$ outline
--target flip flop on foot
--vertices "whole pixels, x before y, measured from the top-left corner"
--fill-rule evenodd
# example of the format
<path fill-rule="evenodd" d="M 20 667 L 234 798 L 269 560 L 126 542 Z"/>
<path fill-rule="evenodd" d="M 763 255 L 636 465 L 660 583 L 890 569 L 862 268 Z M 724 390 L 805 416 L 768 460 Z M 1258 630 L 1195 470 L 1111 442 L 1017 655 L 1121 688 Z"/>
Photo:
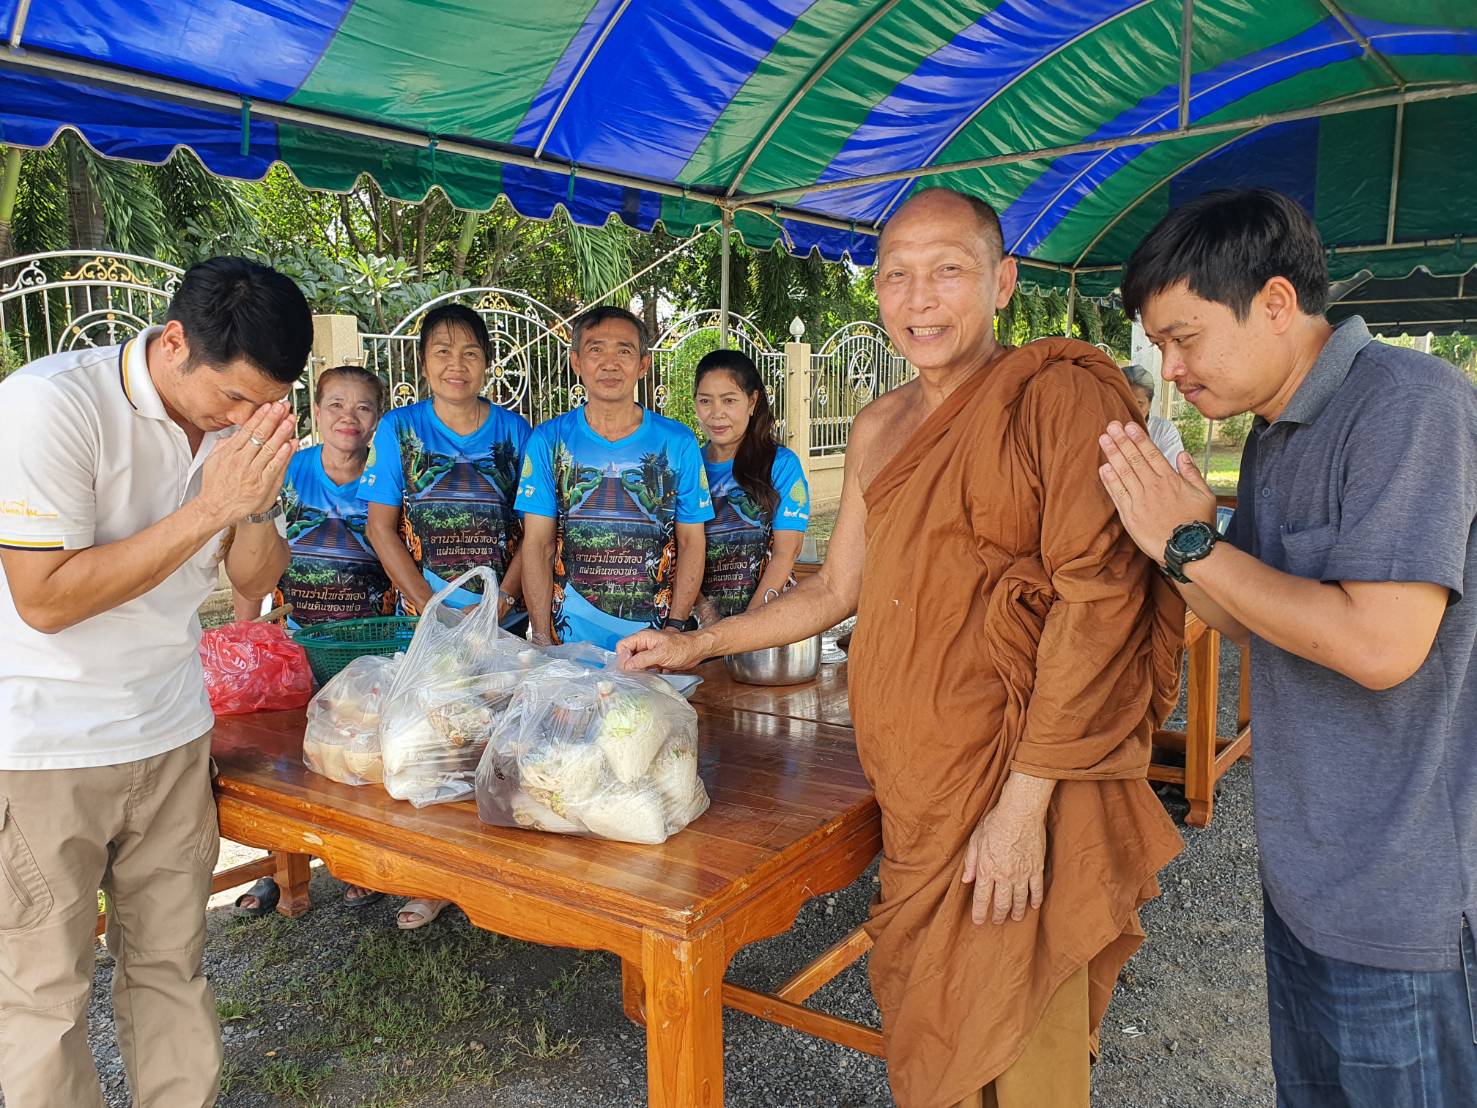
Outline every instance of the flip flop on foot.
<path fill-rule="evenodd" d="M 246 917 L 262 917 L 274 911 L 280 901 L 280 889 L 273 878 L 266 877 L 260 879 L 235 901 L 234 915 Z"/>
<path fill-rule="evenodd" d="M 351 908 L 362 908 L 384 899 L 385 894 L 355 885 L 346 884 L 344 889 L 343 898 L 344 905 Z"/>
<path fill-rule="evenodd" d="M 397 916 L 397 926 L 402 930 L 414 930 L 433 922 L 450 902 L 445 900 L 437 900 L 418 898 L 404 903 Z"/>

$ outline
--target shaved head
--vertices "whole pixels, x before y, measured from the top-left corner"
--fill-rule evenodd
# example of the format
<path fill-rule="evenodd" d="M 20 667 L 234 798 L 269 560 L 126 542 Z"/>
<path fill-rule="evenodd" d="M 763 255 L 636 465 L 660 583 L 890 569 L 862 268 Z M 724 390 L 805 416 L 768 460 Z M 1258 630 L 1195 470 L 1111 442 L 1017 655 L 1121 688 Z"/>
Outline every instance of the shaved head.
<path fill-rule="evenodd" d="M 988 203 L 975 196 L 942 187 L 933 187 L 916 192 L 886 221 L 878 245 L 879 255 L 888 232 L 894 225 L 916 219 L 929 220 L 956 215 L 963 211 L 967 211 L 985 243 L 992 258 L 997 262 L 1004 257 L 1003 234 L 998 214 Z"/>

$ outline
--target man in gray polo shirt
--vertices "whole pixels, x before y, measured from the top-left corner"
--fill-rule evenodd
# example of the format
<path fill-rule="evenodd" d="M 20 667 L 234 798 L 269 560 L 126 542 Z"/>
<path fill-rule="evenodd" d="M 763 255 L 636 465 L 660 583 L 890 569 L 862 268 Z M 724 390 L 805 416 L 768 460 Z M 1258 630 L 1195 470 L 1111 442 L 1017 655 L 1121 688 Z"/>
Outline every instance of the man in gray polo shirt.
<path fill-rule="evenodd" d="M 1102 477 L 1132 538 L 1177 580 L 1190 607 L 1225 635 L 1252 648 L 1253 767 L 1265 908 L 1265 942 L 1273 1061 L 1280 1107 L 1466 1108 L 1477 1103 L 1477 667 L 1471 661 L 1477 633 L 1477 391 L 1448 363 L 1375 341 L 1357 316 L 1332 329 L 1323 316 L 1328 283 L 1324 249 L 1311 219 L 1288 197 L 1257 190 L 1208 194 L 1170 213 L 1134 252 L 1122 285 L 1124 304 L 1164 354 L 1163 373 L 1205 416 L 1218 420 L 1248 410 L 1257 414 L 1241 467 L 1237 512 L 1225 542 L 1216 542 L 1213 496 L 1186 453 L 1172 469 L 1137 426 L 1106 428 Z"/>

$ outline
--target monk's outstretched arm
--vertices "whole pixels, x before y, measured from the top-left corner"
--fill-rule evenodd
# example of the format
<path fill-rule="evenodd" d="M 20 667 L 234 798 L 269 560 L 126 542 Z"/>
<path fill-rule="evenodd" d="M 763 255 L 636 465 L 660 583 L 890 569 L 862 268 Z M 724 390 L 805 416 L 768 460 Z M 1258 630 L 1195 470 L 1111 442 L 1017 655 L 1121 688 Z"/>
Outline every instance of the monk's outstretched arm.
<path fill-rule="evenodd" d="M 865 545 L 865 506 L 860 479 L 881 422 L 865 408 L 853 423 L 847 452 L 840 509 L 822 570 L 773 601 L 694 632 L 642 631 L 622 641 L 617 649 L 625 668 L 635 670 L 651 668 L 685 669 L 711 657 L 797 642 L 826 630 L 855 613 L 860 593 Z"/>

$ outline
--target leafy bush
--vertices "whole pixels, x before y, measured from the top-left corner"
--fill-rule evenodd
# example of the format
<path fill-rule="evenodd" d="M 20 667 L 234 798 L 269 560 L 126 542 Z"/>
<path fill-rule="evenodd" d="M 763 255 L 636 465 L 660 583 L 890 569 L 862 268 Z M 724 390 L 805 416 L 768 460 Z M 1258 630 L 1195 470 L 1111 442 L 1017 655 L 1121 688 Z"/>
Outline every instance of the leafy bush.
<path fill-rule="evenodd" d="M 1187 404 L 1183 409 L 1172 418 L 1180 433 L 1184 444 L 1185 450 L 1198 457 L 1205 448 L 1207 432 L 1207 420 L 1198 410 Z"/>
<path fill-rule="evenodd" d="M 664 415 L 685 424 L 698 435 L 699 429 L 696 419 L 693 396 L 695 370 L 698 360 L 719 347 L 719 330 L 713 328 L 697 332 L 682 343 L 667 362 L 664 377 L 656 384 L 666 384 L 668 392 L 668 399 Z"/>
<path fill-rule="evenodd" d="M 1223 444 L 1234 446 L 1239 446 L 1244 443 L 1249 434 L 1254 416 L 1252 412 L 1246 412 L 1217 423 L 1216 430 L 1217 440 Z"/>

